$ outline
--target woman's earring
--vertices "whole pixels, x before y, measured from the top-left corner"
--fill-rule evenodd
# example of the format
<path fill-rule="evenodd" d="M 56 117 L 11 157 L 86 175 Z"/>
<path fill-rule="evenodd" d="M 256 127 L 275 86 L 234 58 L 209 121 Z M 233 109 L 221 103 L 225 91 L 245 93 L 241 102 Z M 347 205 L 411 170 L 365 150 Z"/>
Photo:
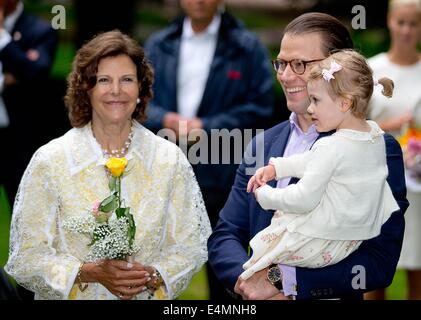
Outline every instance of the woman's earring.
<path fill-rule="evenodd" d="M 136 101 L 138 105 L 140 102 L 140 98 L 136 98 L 138 99 Z"/>

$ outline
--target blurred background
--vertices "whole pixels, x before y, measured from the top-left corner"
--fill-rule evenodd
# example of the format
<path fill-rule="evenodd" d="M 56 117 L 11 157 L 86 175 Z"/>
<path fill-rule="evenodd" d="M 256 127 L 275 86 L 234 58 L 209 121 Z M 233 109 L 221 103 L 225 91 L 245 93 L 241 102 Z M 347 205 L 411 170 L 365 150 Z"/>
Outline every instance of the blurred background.
<path fill-rule="evenodd" d="M 56 5 L 62 5 L 65 10 L 65 29 L 58 29 L 59 42 L 49 81 L 45 86 L 45 92 L 49 95 L 43 113 L 53 124 L 49 128 L 42 144 L 65 133 L 70 127 L 65 110 L 63 100 L 66 88 L 66 77 L 71 68 L 71 63 L 77 49 L 87 40 L 100 31 L 106 31 L 117 28 L 132 35 L 142 44 L 152 33 L 165 27 L 181 12 L 177 0 L 121 0 L 117 1 L 79 0 L 23 0 L 26 11 L 38 16 L 50 22 L 57 13 L 52 13 L 52 8 Z M 318 11 L 332 14 L 349 26 L 356 48 L 368 57 L 388 49 L 390 41 L 386 25 L 387 0 L 376 1 L 360 0 L 252 0 L 225 0 L 226 9 L 242 21 L 249 30 L 255 32 L 268 49 L 273 59 L 277 55 L 283 30 L 287 23 L 300 14 L 309 11 Z M 3 187 L 0 185 L 0 265 L 4 266 L 7 259 L 11 203 L 7 200 Z M 193 282 L 180 299 L 207 299 L 208 295 L 206 272 L 202 271 L 193 278 Z M 405 299 L 406 281 L 404 274 L 398 270 L 392 285 L 387 290 L 387 299 Z M 280 85 L 275 85 L 276 114 L 273 120 L 273 124 L 283 121 L 289 116 Z M 350 27 L 353 17 L 352 8 L 356 5 L 363 5 L 366 13 L 366 29 L 355 30 Z"/>

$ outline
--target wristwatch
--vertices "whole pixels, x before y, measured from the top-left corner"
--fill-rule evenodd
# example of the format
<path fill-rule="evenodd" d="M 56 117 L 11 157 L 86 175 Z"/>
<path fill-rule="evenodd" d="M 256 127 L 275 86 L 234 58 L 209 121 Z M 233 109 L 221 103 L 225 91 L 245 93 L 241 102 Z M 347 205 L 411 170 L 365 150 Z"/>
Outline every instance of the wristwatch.
<path fill-rule="evenodd" d="M 283 292 L 283 283 L 282 285 L 283 276 L 282 272 L 278 265 L 274 264 L 270 265 L 267 272 L 267 280 L 279 290 L 282 292 Z"/>

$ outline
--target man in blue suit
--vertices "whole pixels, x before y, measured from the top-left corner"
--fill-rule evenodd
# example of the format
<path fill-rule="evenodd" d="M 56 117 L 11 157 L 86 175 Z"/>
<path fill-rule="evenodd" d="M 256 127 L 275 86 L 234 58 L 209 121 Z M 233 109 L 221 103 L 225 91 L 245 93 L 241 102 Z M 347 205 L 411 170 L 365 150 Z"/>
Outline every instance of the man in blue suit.
<path fill-rule="evenodd" d="M 229 289 L 244 299 L 305 299 L 350 298 L 362 299 L 364 292 L 388 286 L 393 278 L 401 249 L 404 227 L 404 212 L 408 206 L 403 169 L 402 153 L 399 145 L 393 137 L 385 135 L 389 175 L 387 180 L 400 207 L 400 211 L 394 212 L 382 227 L 381 234 L 377 237 L 363 242 L 359 249 L 342 261 L 334 265 L 319 269 L 298 268 L 282 265 L 273 265 L 257 273 L 245 281 L 237 278 L 243 271 L 242 266 L 249 258 L 248 252 L 249 242 L 255 234 L 269 225 L 273 214 L 262 209 L 256 201 L 253 194 L 246 192 L 247 183 L 256 166 L 253 160 L 261 150 L 264 156 L 264 163 L 267 164 L 270 157 L 287 156 L 307 151 L 320 136 L 315 129 L 307 110 L 309 100 L 306 87 L 308 74 L 312 64 L 325 58 L 334 50 L 354 47 L 348 31 L 338 20 L 331 16 L 319 13 L 307 13 L 296 18 L 286 27 L 277 59 L 274 63 L 278 80 L 282 86 L 286 96 L 288 109 L 292 112 L 290 120 L 277 125 L 254 139 L 247 149 L 242 163 L 238 168 L 234 184 L 228 199 L 220 214 L 220 218 L 208 242 L 209 262 L 218 278 Z M 274 187 L 284 187 L 290 183 L 294 183 L 297 179 L 288 179 L 270 183 Z"/>
<path fill-rule="evenodd" d="M 54 126 L 47 109 L 50 95 L 47 81 L 54 58 L 57 42 L 57 35 L 49 23 L 25 12 L 22 1 L 12 0 L 0 0 L 0 60 L 4 75 L 4 90 L 2 95 L 8 114 L 10 122 L 8 127 L 0 130 L 0 137 L 2 146 L 9 156 L 13 156 L 13 166 L 8 163 L 3 164 L 0 159 L 1 168 L 10 168 L 4 173 L 0 182 L 5 184 L 10 203 L 12 205 L 22 175 L 32 155 L 37 148 L 52 138 L 46 135 L 50 127 Z"/>
<path fill-rule="evenodd" d="M 212 130 L 219 129 L 236 130 L 265 128 L 269 122 L 273 111 L 273 78 L 267 52 L 256 36 L 245 29 L 238 20 L 228 13 L 221 10 L 222 0 L 181 0 L 180 3 L 186 15 L 178 19 L 164 30 L 152 36 L 145 44 L 147 55 L 153 65 L 155 74 L 154 97 L 147 110 L 148 119 L 145 123 L 146 127 L 156 132 L 164 128 L 173 130 L 179 139 L 187 136 L 196 129 L 200 129 L 207 134 L 206 152 L 202 150 L 207 156 L 200 154 L 201 162 L 192 165 L 201 189 L 211 225 L 215 226 L 219 214 L 228 196 L 242 152 L 238 153 L 238 160 L 235 164 L 235 141 L 219 150 L 211 150 L 211 142 L 219 139 Z M 211 299 L 221 299 L 227 291 L 222 287 L 218 291 L 218 282 L 208 268 L 208 274 Z M 230 156 L 230 163 L 224 164 L 221 158 L 215 159 L 216 152 L 226 159 Z"/>

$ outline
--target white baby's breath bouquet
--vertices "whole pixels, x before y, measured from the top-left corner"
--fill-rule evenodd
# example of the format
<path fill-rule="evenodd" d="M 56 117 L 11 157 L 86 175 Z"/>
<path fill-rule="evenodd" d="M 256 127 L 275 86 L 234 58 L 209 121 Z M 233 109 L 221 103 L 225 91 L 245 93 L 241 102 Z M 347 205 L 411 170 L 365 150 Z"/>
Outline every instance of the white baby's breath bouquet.
<path fill-rule="evenodd" d="M 109 175 L 109 187 L 112 194 L 101 201 L 96 201 L 93 206 L 88 215 L 79 217 L 73 217 L 66 220 L 63 224 L 64 229 L 73 232 L 91 235 L 90 252 L 84 261 L 91 262 L 108 259 L 130 260 L 129 257 L 140 249 L 134 242 L 136 228 L 133 217 L 130 211 L 130 207 L 124 207 L 121 197 L 121 178 L 127 165 L 127 158 L 110 158 L 105 165 Z"/>

